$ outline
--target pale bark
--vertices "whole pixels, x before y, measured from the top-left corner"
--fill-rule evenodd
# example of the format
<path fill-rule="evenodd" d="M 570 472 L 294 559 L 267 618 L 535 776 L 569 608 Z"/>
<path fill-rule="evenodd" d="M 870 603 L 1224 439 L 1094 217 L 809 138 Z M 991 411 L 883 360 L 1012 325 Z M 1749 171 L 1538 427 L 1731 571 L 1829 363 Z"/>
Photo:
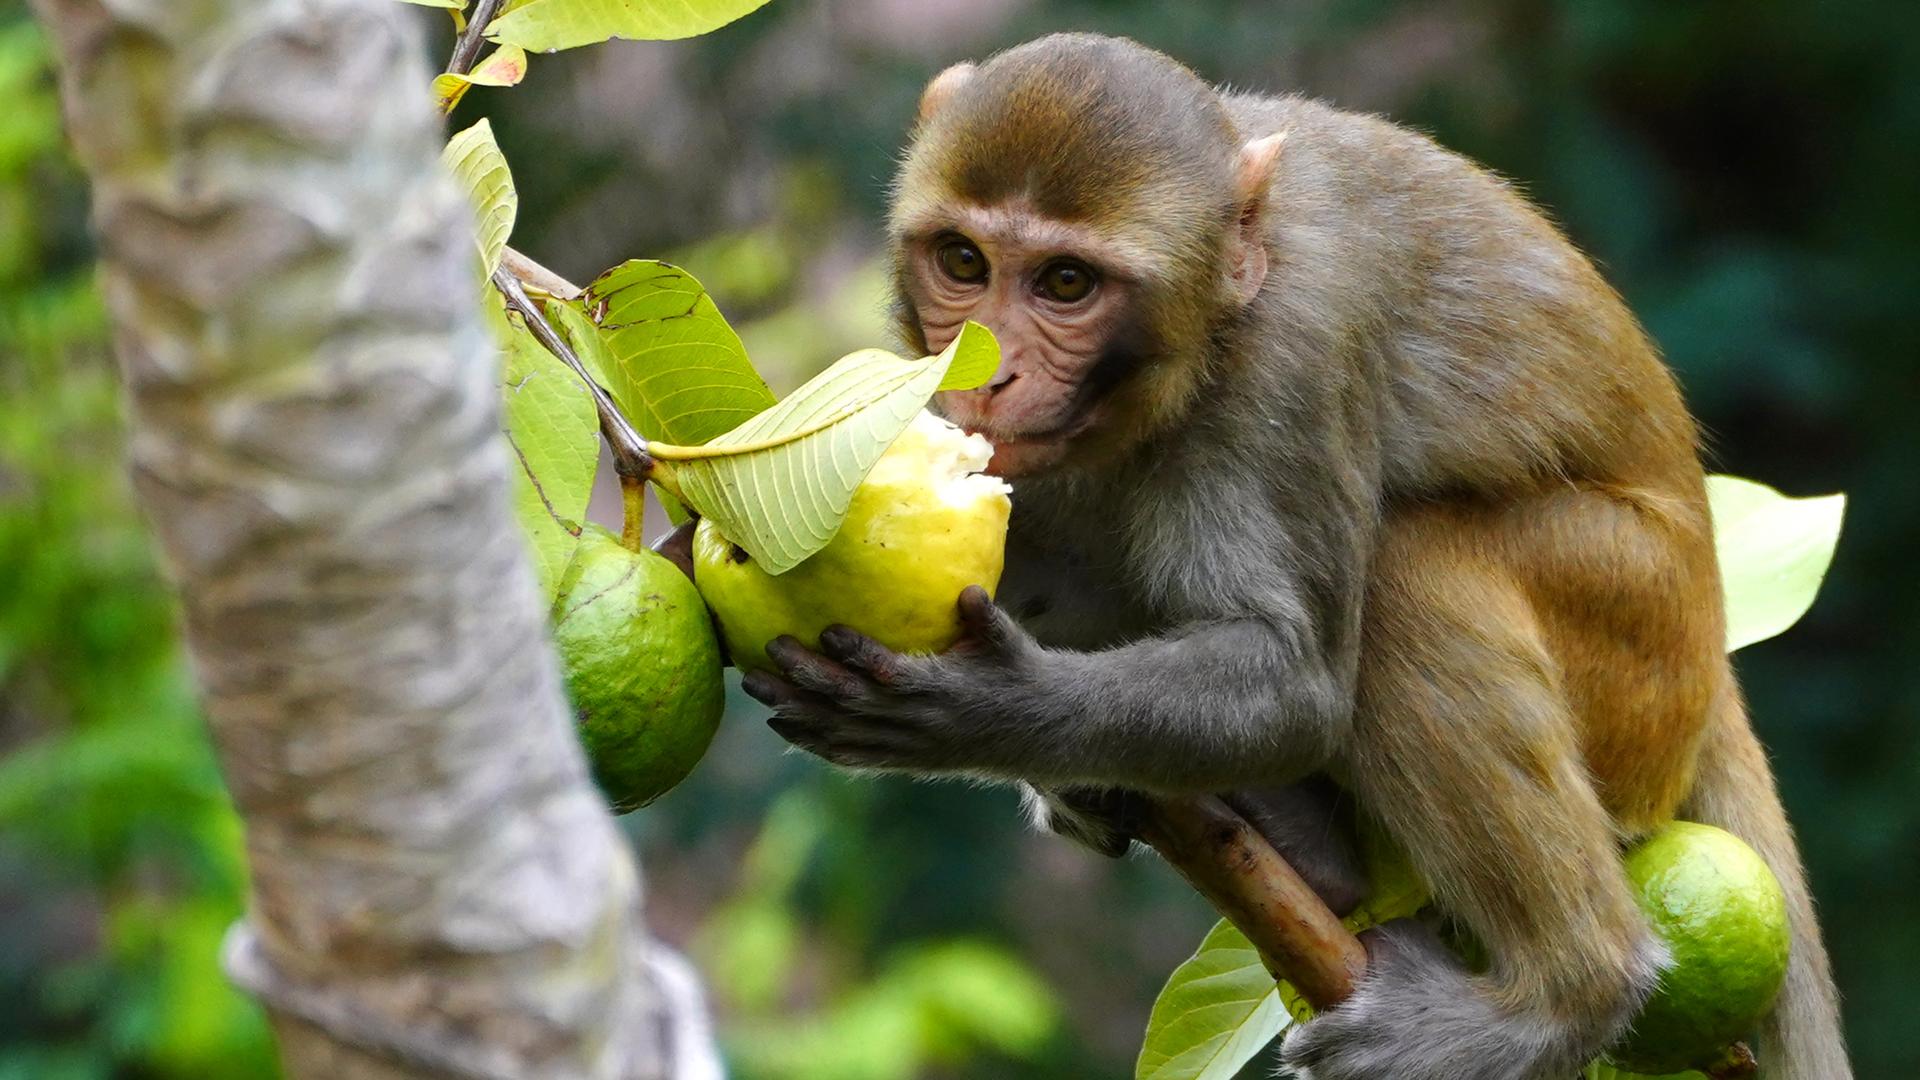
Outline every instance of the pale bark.
<path fill-rule="evenodd" d="M 440 134 L 412 10 L 389 0 L 36 0 L 60 52 L 67 125 L 95 186 L 95 214 L 129 401 L 132 473 L 183 599 L 187 637 L 226 777 L 245 822 L 253 885 L 249 916 L 229 940 L 228 969 L 269 1005 L 291 1073 L 306 1076 L 665 1076 L 672 1022 L 650 972 L 636 869 L 587 775 L 562 698 L 531 571 L 508 508 L 494 360 L 477 315 L 479 280 L 465 208 L 437 165 Z"/>

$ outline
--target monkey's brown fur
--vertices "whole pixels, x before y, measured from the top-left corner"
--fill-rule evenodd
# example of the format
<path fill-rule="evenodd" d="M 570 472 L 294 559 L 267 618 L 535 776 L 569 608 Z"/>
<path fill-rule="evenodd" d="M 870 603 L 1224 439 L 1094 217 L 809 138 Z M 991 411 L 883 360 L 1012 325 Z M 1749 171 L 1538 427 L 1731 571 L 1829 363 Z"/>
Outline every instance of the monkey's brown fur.
<path fill-rule="evenodd" d="M 1619 863 L 1620 845 L 1679 814 L 1729 828 L 1762 852 L 1788 893 L 1794 938 L 1789 982 L 1759 1046 L 1765 1075 L 1782 1080 L 1842 1080 L 1849 1075 L 1831 980 L 1794 844 L 1725 656 L 1722 601 L 1693 422 L 1647 336 L 1591 264 L 1510 186 L 1416 133 L 1299 98 L 1217 94 L 1179 64 L 1126 41 L 1063 34 L 944 75 L 930 88 L 892 213 L 904 333 L 933 349 L 969 314 L 1001 332 L 1014 379 L 947 403 L 955 417 L 991 433 L 1054 430 L 1060 414 L 1099 417 L 1042 471 L 1016 477 L 1014 530 L 1002 598 L 1027 629 L 973 603 L 980 646 L 937 659 L 893 657 L 853 634 L 823 638 L 831 659 L 784 647 L 773 651 L 793 682 L 753 680 L 787 738 L 846 765 L 1019 778 L 1045 788 L 1227 791 L 1330 775 L 1407 848 L 1447 909 L 1489 946 L 1492 971 L 1472 977 L 1410 932 L 1379 935 L 1370 975 L 1355 998 L 1290 1036 L 1285 1059 L 1319 1080 L 1562 1080 L 1616 1037 L 1655 980 L 1664 953 L 1635 906 Z M 940 285 L 926 253 L 964 230 L 1010 268 L 1046 235 L 1094 237 L 1093 264 L 1127 312 L 1090 328 L 1037 301 Z M 1068 824 L 1099 842 L 1100 821 Z"/>

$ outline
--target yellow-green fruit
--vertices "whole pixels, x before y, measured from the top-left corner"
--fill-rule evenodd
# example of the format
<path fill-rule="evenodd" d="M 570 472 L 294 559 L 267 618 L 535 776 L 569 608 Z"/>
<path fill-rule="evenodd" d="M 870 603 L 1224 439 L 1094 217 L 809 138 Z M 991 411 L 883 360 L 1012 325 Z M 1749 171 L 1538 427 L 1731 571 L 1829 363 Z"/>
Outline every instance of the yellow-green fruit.
<path fill-rule="evenodd" d="M 654 553 L 628 551 L 612 533 L 589 525 L 562 579 L 553 614 L 553 633 L 594 777 L 616 811 L 623 812 L 645 805 L 680 782 L 701 758 L 713 737 L 725 705 L 721 658 L 707 610 L 692 582 L 668 560 Z"/>
<path fill-rule="evenodd" d="M 742 668 L 771 669 L 763 647 L 778 635 L 790 635 L 815 648 L 821 631 L 834 623 L 851 626 L 899 652 L 934 653 L 953 645 L 961 633 L 955 601 L 969 584 L 993 591 L 1001 575 L 1010 502 L 1006 483 L 981 473 L 993 452 L 986 440 L 923 412 L 882 456 L 854 494 L 845 522 L 829 544 L 784 574 L 772 576 L 704 519 L 696 531 L 693 548 L 698 589 L 718 617 L 732 660 Z"/>
<path fill-rule="evenodd" d="M 1643 909 L 1672 952 L 1672 964 L 1632 1025 L 1631 1033 L 1607 1055 L 1617 1064 L 1640 1073 L 1671 1073 L 1712 1063 L 1728 1044 L 1750 1032 L 1774 1001 L 1785 979 L 1790 940 L 1784 897 L 1777 880 L 1760 856 L 1742 840 L 1723 830 L 1702 824 L 1674 821 L 1628 854 L 1625 865 Z"/>

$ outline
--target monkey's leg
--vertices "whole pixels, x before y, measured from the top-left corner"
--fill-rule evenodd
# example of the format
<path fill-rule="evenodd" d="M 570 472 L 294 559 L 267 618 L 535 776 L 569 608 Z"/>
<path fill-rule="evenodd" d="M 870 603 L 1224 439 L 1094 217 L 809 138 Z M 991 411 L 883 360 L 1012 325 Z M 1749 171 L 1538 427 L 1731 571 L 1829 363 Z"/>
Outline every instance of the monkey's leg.
<path fill-rule="evenodd" d="M 1575 722 L 1558 684 L 1558 673 L 1524 592 L 1493 558 L 1500 544 L 1451 520 L 1395 520 L 1383 540 L 1369 594 L 1354 733 L 1345 767 L 1355 795 L 1400 841 L 1434 888 L 1438 901 L 1486 944 L 1493 965 L 1485 975 L 1471 974 L 1415 923 L 1395 923 L 1367 934 L 1370 968 L 1354 997 L 1293 1033 L 1283 1048 L 1286 1061 L 1316 1080 L 1566 1080 L 1616 1036 L 1655 982 L 1664 953 L 1635 906 L 1620 864 L 1613 825 L 1583 768 Z"/>

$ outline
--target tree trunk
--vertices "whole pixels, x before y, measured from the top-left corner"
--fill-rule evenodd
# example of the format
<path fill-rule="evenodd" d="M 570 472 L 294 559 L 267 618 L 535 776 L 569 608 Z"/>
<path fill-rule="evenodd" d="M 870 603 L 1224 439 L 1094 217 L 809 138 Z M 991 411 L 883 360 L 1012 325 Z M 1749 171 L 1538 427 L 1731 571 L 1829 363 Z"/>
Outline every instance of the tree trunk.
<path fill-rule="evenodd" d="M 183 599 L 186 634 L 227 781 L 245 822 L 252 873 L 251 913 L 228 939 L 228 970 L 269 1006 L 291 1074 L 318 1077 L 667 1077 L 675 1017 L 638 915 L 639 874 L 587 775 L 561 692 L 530 567 L 509 510 L 493 351 L 477 314 L 479 279 L 467 210 L 437 164 L 441 137 L 411 10 L 391 0 L 35 0 L 59 48 L 67 126 L 95 186 L 95 216 L 129 404 L 133 477 Z"/>

